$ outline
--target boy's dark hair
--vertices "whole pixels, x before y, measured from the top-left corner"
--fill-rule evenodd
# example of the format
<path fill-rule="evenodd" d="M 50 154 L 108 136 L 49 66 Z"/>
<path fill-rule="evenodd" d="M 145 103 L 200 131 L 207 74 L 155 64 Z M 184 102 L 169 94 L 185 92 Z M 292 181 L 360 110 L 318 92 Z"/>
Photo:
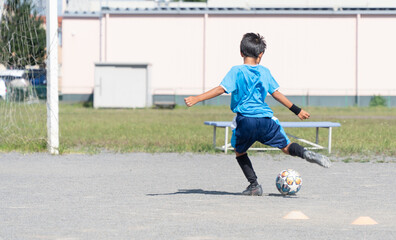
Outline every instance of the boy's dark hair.
<path fill-rule="evenodd" d="M 264 53 L 266 48 L 266 43 L 264 39 L 260 34 L 250 33 L 245 33 L 241 41 L 240 48 L 241 53 L 246 57 L 251 57 L 258 58 L 258 57 L 260 53 Z"/>

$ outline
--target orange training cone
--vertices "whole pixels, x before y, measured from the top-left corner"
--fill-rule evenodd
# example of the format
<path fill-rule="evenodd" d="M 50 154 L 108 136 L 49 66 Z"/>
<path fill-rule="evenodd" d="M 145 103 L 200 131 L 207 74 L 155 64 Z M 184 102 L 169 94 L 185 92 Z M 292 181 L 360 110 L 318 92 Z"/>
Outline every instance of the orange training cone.
<path fill-rule="evenodd" d="M 351 223 L 353 225 L 372 225 L 379 224 L 376 221 L 371 218 L 367 216 L 361 216 Z"/>
<path fill-rule="evenodd" d="M 282 218 L 285 218 L 283 219 L 299 220 L 305 220 L 310 218 L 305 215 L 305 214 L 300 211 L 292 211 L 290 212 Z"/>

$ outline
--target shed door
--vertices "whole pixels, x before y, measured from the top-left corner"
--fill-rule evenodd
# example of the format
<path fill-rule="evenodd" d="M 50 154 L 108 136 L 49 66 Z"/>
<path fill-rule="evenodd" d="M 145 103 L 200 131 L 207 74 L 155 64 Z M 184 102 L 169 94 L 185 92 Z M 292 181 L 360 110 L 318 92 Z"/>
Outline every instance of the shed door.
<path fill-rule="evenodd" d="M 94 107 L 124 108 L 142 108 L 147 106 L 147 71 L 144 67 L 118 66 L 96 66 L 95 73 L 94 105 Z"/>

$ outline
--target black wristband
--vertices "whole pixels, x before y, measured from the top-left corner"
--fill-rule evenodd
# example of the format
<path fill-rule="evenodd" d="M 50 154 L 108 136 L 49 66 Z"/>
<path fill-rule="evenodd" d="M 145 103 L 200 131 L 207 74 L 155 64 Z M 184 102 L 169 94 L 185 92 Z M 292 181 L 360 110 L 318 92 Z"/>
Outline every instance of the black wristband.
<path fill-rule="evenodd" d="M 293 104 L 289 109 L 294 113 L 297 115 L 301 112 L 301 108 L 300 108 L 297 106 Z"/>

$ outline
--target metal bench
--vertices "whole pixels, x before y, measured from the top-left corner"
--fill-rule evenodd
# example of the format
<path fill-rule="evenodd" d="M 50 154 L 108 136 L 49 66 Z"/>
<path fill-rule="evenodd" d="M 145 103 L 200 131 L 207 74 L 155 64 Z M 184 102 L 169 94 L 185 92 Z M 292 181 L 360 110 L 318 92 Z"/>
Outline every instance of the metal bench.
<path fill-rule="evenodd" d="M 309 141 L 287 133 L 288 136 L 305 143 L 309 145 L 308 149 L 325 149 L 324 146 L 319 145 L 319 128 L 324 128 L 328 129 L 328 146 L 327 148 L 329 153 L 331 153 L 332 133 L 332 127 L 340 127 L 341 125 L 340 123 L 330 122 L 279 122 L 283 128 L 316 128 L 316 139 L 315 143 Z M 227 153 L 228 150 L 233 150 L 230 143 L 228 143 L 228 133 L 232 123 L 231 121 L 205 121 L 204 124 L 209 125 L 214 127 L 213 132 L 213 145 L 215 149 L 219 149 Z M 225 128 L 225 133 L 224 146 L 216 147 L 216 132 L 217 128 Z M 249 150 L 279 150 L 276 148 L 249 148 Z"/>

